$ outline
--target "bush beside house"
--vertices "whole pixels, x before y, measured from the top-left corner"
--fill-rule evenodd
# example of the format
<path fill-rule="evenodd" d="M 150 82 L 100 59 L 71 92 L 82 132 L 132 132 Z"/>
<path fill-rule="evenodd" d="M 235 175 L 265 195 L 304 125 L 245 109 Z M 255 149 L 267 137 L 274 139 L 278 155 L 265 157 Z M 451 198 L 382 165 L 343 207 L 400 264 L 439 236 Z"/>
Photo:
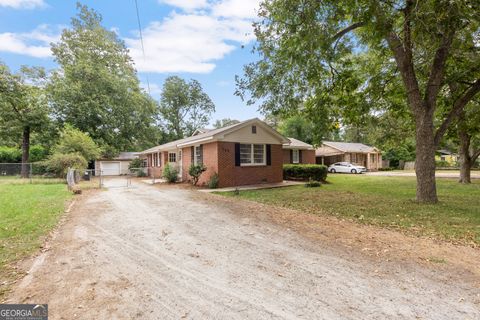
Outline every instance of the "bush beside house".
<path fill-rule="evenodd" d="M 326 181 L 327 175 L 327 166 L 323 165 L 303 164 L 283 164 L 283 174 L 285 180 L 290 180 L 311 181 L 309 180 L 318 181 Z"/>

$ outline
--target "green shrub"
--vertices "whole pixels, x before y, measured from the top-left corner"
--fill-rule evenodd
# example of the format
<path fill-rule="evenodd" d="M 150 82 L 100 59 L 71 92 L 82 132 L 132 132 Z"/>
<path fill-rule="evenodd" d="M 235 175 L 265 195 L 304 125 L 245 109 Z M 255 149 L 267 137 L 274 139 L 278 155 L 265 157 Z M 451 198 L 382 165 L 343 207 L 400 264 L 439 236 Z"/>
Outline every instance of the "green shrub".
<path fill-rule="evenodd" d="M 147 175 L 147 173 L 143 170 L 137 170 L 136 175 L 138 177 L 146 177 Z"/>
<path fill-rule="evenodd" d="M 189 168 L 189 174 L 192 178 L 192 181 L 193 185 L 197 185 L 199 179 L 201 175 L 207 168 L 202 164 L 194 165 L 196 164 L 191 164 L 191 165 Z"/>
<path fill-rule="evenodd" d="M 29 154 L 29 162 L 36 162 L 45 160 L 48 156 L 48 151 L 43 146 L 39 145 L 34 145 L 30 147 Z"/>
<path fill-rule="evenodd" d="M 174 183 L 177 181 L 178 177 L 178 171 L 174 168 L 168 163 L 167 163 L 164 168 L 163 171 L 163 178 L 164 178 L 170 183 Z"/>
<path fill-rule="evenodd" d="M 320 181 L 310 180 L 305 184 L 305 187 L 319 187 L 321 186 L 321 182 Z"/>
<path fill-rule="evenodd" d="M 136 158 L 132 160 L 129 165 L 129 169 L 135 169 L 142 168 L 144 163 L 144 160 L 139 158 Z"/>
<path fill-rule="evenodd" d="M 378 168 L 378 171 L 392 171 L 396 169 L 393 167 L 385 167 L 383 168 Z"/>
<path fill-rule="evenodd" d="M 436 168 L 437 167 L 449 167 L 451 166 L 449 162 L 442 160 L 438 161 L 435 161 Z"/>
<path fill-rule="evenodd" d="M 59 140 L 57 144 L 54 148 L 54 153 L 65 154 L 70 154 L 77 153 L 84 157 L 88 161 L 97 159 L 99 157 L 102 150 L 100 148 L 88 134 L 81 131 L 69 125 L 66 125 L 62 132 Z"/>
<path fill-rule="evenodd" d="M 283 164 L 283 175 L 285 180 L 296 180 L 307 181 L 311 180 L 318 181 L 325 181 L 327 177 L 327 167 L 323 165 L 309 164 Z"/>
<path fill-rule="evenodd" d="M 209 180 L 207 184 L 210 189 L 214 189 L 218 188 L 219 181 L 219 177 L 218 173 L 213 173 L 215 174 L 211 175 Z"/>
<path fill-rule="evenodd" d="M 87 161 L 84 157 L 77 153 L 63 154 L 57 153 L 52 154 L 47 160 L 43 162 L 43 164 L 48 172 L 54 173 L 58 177 L 65 177 L 67 172 L 68 168 L 73 168 L 83 170 L 87 167 Z"/>
<path fill-rule="evenodd" d="M 21 162 L 22 154 L 21 150 L 17 148 L 14 147 L 0 146 L 0 163 L 17 163 Z"/>

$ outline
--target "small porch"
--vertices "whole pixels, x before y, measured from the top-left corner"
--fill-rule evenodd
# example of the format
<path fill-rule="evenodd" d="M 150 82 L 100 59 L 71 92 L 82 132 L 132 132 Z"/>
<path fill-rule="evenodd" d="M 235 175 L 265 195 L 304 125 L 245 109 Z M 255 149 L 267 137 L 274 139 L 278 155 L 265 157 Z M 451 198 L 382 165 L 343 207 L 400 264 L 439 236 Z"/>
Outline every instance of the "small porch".
<path fill-rule="evenodd" d="M 173 149 L 167 150 L 161 150 L 145 154 L 144 155 L 147 161 L 147 168 L 148 176 L 156 178 L 161 178 L 166 164 L 169 164 L 170 166 L 178 171 L 178 181 L 182 181 L 183 170 L 182 161 L 182 150 L 177 148 Z"/>

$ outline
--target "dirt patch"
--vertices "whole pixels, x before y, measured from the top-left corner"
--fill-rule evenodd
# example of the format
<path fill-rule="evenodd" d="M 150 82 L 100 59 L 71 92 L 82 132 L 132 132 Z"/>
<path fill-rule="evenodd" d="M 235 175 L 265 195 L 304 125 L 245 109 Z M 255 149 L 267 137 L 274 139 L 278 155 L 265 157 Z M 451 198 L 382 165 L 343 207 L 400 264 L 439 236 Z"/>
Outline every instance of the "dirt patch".
<path fill-rule="evenodd" d="M 474 319 L 480 317 L 477 272 L 467 267 L 469 260 L 465 257 L 465 266 L 453 265 L 449 257 L 444 264 L 439 251 L 425 251 L 425 256 L 435 253 L 437 262 L 423 261 L 424 252 L 431 242 L 427 238 L 408 241 L 420 241 L 418 257 L 393 253 L 409 246 L 400 247 L 394 244 L 404 238 L 368 227 L 361 233 L 363 227 L 286 210 L 197 192 L 179 187 L 149 186 L 134 182 L 133 188 L 114 188 L 92 194 L 76 205 L 55 237 L 50 243 L 50 249 L 37 258 L 27 277 L 18 284 L 8 300 L 14 302 L 49 303 L 50 319 L 100 318 L 185 319 L 218 318 L 239 319 L 400 319 L 411 318 L 448 319 Z M 389 241 L 393 241 L 387 252 L 380 251 Z M 474 251 L 464 251 L 464 255 L 479 254 Z"/>
<path fill-rule="evenodd" d="M 462 245 L 458 245 L 432 238 L 408 236 L 402 233 L 370 225 L 364 225 L 326 215 L 316 215 L 294 210 L 268 205 L 246 200 L 208 194 L 196 196 L 203 201 L 214 202 L 218 205 L 228 208 L 235 207 L 234 211 L 243 215 L 250 214 L 266 222 L 270 222 L 287 227 L 310 239 L 316 240 L 321 246 L 339 249 L 339 254 L 346 251 L 349 255 L 354 255 L 358 258 L 367 257 L 375 263 L 386 263 L 387 266 L 400 263 L 404 266 L 408 265 L 414 269 L 419 265 L 436 270 L 448 271 L 449 282 L 453 276 L 458 280 L 472 283 L 480 288 L 480 249 Z"/>

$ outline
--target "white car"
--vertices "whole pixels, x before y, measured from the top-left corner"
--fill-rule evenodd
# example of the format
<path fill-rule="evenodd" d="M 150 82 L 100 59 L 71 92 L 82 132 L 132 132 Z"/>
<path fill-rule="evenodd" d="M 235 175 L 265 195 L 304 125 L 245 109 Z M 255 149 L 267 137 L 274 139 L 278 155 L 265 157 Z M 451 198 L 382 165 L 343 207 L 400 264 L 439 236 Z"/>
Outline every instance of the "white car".
<path fill-rule="evenodd" d="M 368 170 L 365 167 L 352 164 L 353 163 L 345 162 L 338 162 L 333 164 L 328 167 L 328 172 L 333 173 L 350 173 L 355 174 L 365 172 Z"/>

